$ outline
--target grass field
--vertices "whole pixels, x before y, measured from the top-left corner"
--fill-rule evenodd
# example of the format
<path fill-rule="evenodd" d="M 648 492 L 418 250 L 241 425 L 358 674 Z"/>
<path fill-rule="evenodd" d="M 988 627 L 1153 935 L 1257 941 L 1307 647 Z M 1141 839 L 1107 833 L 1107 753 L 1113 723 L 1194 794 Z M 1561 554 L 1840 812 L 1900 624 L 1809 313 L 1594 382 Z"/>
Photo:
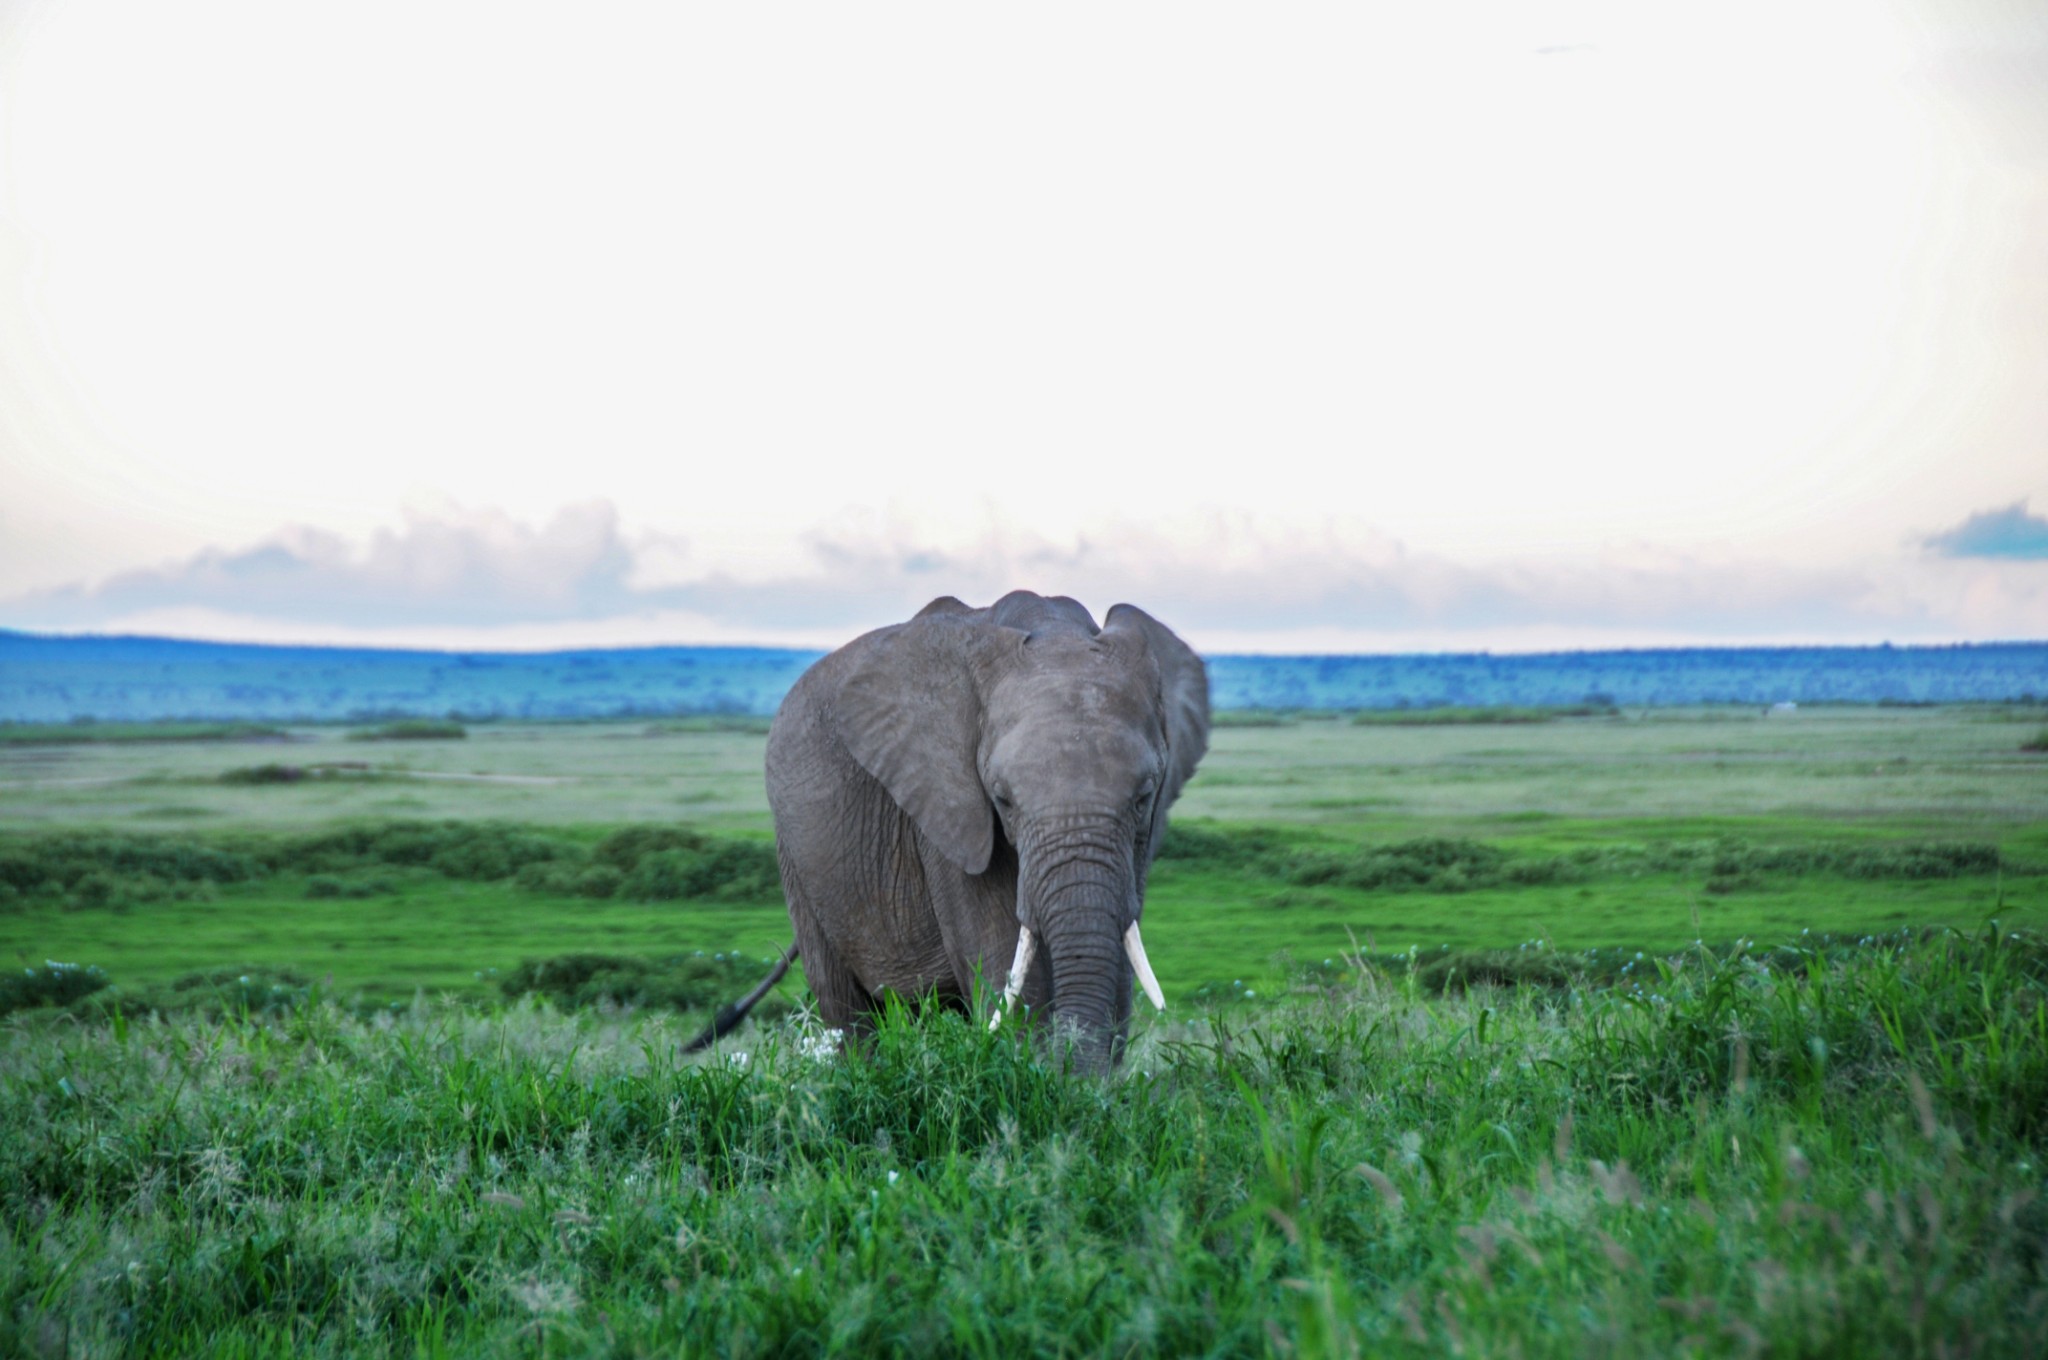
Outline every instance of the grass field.
<path fill-rule="evenodd" d="M 1229 853 L 1162 860 L 1147 904 L 1160 978 L 1184 996 L 1265 990 L 1358 944 L 1380 953 L 1508 948 L 1539 938 L 1562 950 L 1673 949 L 1697 940 L 1787 942 L 1805 932 L 1857 935 L 1920 925 L 2048 924 L 2048 762 L 2017 748 L 2034 732 L 2025 710 L 1861 708 L 1763 716 L 1752 710 L 1678 710 L 1517 725 L 1360 726 L 1328 717 L 1217 731 L 1211 753 L 1174 813 L 1183 834 L 1268 827 L 1280 850 L 1261 858 Z M 0 810 L 9 828 L 104 832 L 196 841 L 304 835 L 337 823 L 400 819 L 508 822 L 577 851 L 622 823 L 678 823 L 743 838 L 768 835 L 758 725 L 636 724 L 480 724 L 462 741 L 400 742 L 368 759 L 349 729 L 296 729 L 286 741 L 24 747 L 0 751 Z M 789 939 L 777 894 L 716 901 L 597 899 L 401 864 L 355 865 L 348 895 L 317 896 L 328 872 L 292 865 L 208 889 L 203 900 L 129 893 L 88 911 L 63 894 L 26 900 L 0 916 L 0 957 L 28 967 L 50 958 L 96 964 L 124 983 L 149 983 L 220 966 L 290 969 L 381 1001 L 409 1000 L 415 990 L 475 992 L 521 961 L 580 949 L 645 957 L 698 951 L 774 955 Z M 1555 873 L 1442 876 L 1420 884 L 1288 872 L 1286 861 L 1448 837 Z M 1848 874 L 1798 863 L 1843 848 L 1959 844 L 1995 848 L 2003 872 Z M 223 775 L 279 765 L 309 773 L 297 782 L 224 782 Z"/>
<path fill-rule="evenodd" d="M 734 1056 L 680 1063 L 674 1044 L 788 939 L 767 881 L 758 725 L 708 723 L 470 724 L 465 739 L 352 743 L 347 729 L 0 745 L 0 952 L 20 969 L 1 994 L 0 1140 L 0 1354 L 2038 1354 L 2048 1343 L 2048 758 L 2030 751 L 2038 709 L 1663 710 L 1375 725 L 1286 713 L 1219 728 L 1152 883 L 1146 939 L 1173 1009 L 1139 1024 L 1132 1059 L 1110 1083 L 1077 1082 L 1017 1034 L 899 1016 L 864 1060 L 824 1058 L 801 1019 L 748 1030 Z M 556 960 L 543 996 L 509 1002 L 505 981 L 529 960 Z"/>

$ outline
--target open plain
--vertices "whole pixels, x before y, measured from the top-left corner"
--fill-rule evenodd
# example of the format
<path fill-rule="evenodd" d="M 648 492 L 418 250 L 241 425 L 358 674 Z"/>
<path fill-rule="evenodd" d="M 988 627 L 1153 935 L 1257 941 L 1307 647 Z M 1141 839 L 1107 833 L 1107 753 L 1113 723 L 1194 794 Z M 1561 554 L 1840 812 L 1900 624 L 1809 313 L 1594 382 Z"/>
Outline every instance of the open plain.
<path fill-rule="evenodd" d="M 1171 1010 L 1138 1020 L 1130 1061 L 1106 1084 L 1073 1080 L 1023 1033 L 900 1011 L 865 1056 L 844 1057 L 803 1018 L 801 981 L 721 1054 L 684 1062 L 674 1046 L 788 940 L 769 858 L 759 722 L 472 723 L 459 738 L 372 740 L 332 727 L 150 740 L 148 730 L 11 730 L 0 756 L 0 947 L 10 965 L 0 1060 L 0 1351 L 33 1355 L 268 1354 L 2031 1354 L 2047 1343 L 2048 773 L 2039 707 L 1634 710 L 1526 721 L 1359 722 L 1329 714 L 1225 716 L 1152 876 L 1146 934 Z"/>

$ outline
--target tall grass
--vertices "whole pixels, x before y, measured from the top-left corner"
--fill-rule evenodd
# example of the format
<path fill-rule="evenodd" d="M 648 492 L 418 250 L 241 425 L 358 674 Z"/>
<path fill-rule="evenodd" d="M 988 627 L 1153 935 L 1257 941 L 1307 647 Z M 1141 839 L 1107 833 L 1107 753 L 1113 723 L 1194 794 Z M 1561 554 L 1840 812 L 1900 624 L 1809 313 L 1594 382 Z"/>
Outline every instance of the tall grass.
<path fill-rule="evenodd" d="M 2040 1198 L 2048 1088 L 2048 952 L 2039 938 L 1992 930 L 1766 959 L 1701 954 L 1666 962 L 1641 990 L 1482 990 L 1432 1000 L 1410 971 L 1363 970 L 1354 985 L 1141 1035 L 1119 1078 L 1078 1080 L 1018 1026 L 991 1033 L 957 1016 L 891 1010 L 863 1054 L 842 1057 L 801 1027 L 691 1066 L 673 1056 L 682 1025 L 636 1014 L 565 1016 L 526 1004 L 486 1015 L 424 1008 L 365 1022 L 314 999 L 282 1013 L 92 1024 L 14 1022 L 0 1032 L 0 1352 L 12 1354 L 1210 1354 L 2039 1354 L 2048 1343 L 2048 1202 Z"/>

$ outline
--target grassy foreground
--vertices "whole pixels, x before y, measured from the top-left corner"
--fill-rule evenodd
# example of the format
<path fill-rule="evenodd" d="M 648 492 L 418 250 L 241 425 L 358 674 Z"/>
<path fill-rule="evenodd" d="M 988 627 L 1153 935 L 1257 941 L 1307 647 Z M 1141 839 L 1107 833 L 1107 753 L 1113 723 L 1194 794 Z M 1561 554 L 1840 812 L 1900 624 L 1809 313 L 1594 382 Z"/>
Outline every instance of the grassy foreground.
<path fill-rule="evenodd" d="M 994 1035 L 950 1016 L 892 1016 L 865 1060 L 846 1060 L 796 1030 L 701 1065 L 678 1065 L 670 1018 L 424 1009 L 367 1023 L 317 1001 L 281 1016 L 12 1026 L 0 1038 L 0 1353 L 27 1355 L 1137 1355 L 2040 1354 L 2048 1345 L 2048 1201 L 2041 1197 L 2048 1118 L 2048 951 L 2037 936 L 1991 931 L 1875 944 L 1844 955 L 1680 959 L 1645 992 L 1480 992 L 1432 1001 L 1406 975 L 1366 970 L 1357 989 L 1306 994 L 1239 1020 L 1178 1023 L 1142 1033 L 1123 1076 L 1103 1084 L 1068 1078 L 1014 1029 Z"/>

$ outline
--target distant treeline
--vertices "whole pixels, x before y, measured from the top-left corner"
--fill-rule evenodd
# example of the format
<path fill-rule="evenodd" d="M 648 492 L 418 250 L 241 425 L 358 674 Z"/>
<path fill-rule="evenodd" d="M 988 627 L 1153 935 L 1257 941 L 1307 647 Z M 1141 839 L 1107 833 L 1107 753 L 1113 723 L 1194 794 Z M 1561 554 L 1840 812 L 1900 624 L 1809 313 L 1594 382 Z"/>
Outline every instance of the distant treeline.
<path fill-rule="evenodd" d="M 55 638 L 0 630 L 0 722 L 377 721 L 425 717 L 464 720 L 769 714 L 818 652 L 740 647 L 664 647 L 543 653 L 466 653 L 221 644 L 132 637 Z M 1215 656 L 1208 658 L 1214 706 L 1221 710 L 1354 710 L 1613 707 L 1706 704 L 2048 702 L 2048 641 L 1948 646 L 1668 649 L 1507 655 Z"/>

